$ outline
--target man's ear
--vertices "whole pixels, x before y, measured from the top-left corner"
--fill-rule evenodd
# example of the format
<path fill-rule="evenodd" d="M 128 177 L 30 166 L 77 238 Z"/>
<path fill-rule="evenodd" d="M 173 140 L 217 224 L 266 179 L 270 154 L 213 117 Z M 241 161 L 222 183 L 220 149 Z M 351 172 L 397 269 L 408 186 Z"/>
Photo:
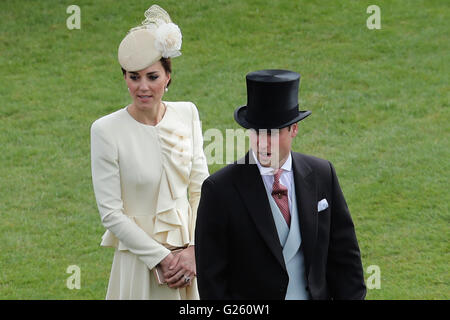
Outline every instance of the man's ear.
<path fill-rule="evenodd" d="M 298 123 L 293 123 L 295 124 L 291 125 L 291 136 L 292 138 L 296 137 L 296 136 L 298 133 Z"/>

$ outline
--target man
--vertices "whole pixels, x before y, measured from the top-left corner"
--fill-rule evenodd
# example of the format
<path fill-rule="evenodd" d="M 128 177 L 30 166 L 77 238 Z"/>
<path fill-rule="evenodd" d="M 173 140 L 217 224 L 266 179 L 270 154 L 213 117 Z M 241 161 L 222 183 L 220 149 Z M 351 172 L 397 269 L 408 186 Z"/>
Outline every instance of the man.
<path fill-rule="evenodd" d="M 243 127 L 251 130 L 250 138 L 251 148 L 244 158 L 216 172 L 204 181 L 197 216 L 195 249 L 200 299 L 364 299 L 366 291 L 360 254 L 353 223 L 331 162 L 291 151 L 292 141 L 298 133 L 298 123 L 312 112 L 298 110 L 298 89 L 301 75 L 292 71 L 278 70 L 263 70 L 247 74 L 247 105 L 237 108 L 234 115 L 236 121 Z"/>

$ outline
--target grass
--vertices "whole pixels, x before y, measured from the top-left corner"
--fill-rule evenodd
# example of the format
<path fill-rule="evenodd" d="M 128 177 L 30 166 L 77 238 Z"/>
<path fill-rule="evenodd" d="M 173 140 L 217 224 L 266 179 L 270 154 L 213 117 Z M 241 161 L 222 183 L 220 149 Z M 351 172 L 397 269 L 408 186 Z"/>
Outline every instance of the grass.
<path fill-rule="evenodd" d="M 329 159 L 334 164 L 355 223 L 365 270 L 371 265 L 379 265 L 381 272 L 381 289 L 368 290 L 367 299 L 449 299 L 449 167 L 449 46 L 448 35 L 450 11 L 444 1 L 376 1 L 381 10 L 381 30 L 368 30 L 366 9 L 373 1 L 180 1 L 169 0 L 160 2 L 183 31 L 183 55 L 173 61 L 173 82 L 165 99 L 194 101 L 199 109 L 203 130 L 216 128 L 222 131 L 240 128 L 231 117 L 235 108 L 246 103 L 245 73 L 259 69 L 284 68 L 301 72 L 300 106 L 314 113 L 302 123 L 293 150 Z M 143 21 L 143 13 L 151 3 L 141 0 L 132 2 L 80 0 L 75 3 L 81 7 L 81 30 L 67 30 L 66 25 L 68 1 L 0 1 L 0 187 L 0 299 L 104 299 L 114 251 L 98 247 L 103 230 L 96 207 L 90 175 L 90 125 L 96 119 L 126 105 L 130 100 L 116 58 L 118 45 L 127 30 Z M 78 265 L 81 270 L 81 290 L 69 290 L 66 285 L 68 265 Z M 224 164 L 210 164 L 210 173 L 218 170 Z"/>

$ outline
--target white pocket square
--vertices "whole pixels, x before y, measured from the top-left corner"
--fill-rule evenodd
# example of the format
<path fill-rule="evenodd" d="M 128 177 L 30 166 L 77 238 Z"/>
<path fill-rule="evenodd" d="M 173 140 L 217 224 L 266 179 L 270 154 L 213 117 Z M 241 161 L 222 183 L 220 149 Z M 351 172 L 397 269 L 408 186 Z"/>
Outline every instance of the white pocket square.
<path fill-rule="evenodd" d="M 320 212 L 328 208 L 328 203 L 326 199 L 325 198 L 321 200 L 318 203 L 318 212 Z"/>

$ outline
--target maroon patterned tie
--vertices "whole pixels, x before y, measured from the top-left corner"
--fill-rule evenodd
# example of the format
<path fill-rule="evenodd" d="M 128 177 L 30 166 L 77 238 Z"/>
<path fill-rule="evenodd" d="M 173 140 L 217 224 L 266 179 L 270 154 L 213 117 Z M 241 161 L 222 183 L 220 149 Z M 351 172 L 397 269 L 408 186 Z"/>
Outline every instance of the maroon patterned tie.
<path fill-rule="evenodd" d="M 275 173 L 274 175 L 274 179 L 272 195 L 280 210 L 287 223 L 288 227 L 290 227 L 290 215 L 288 199 L 287 188 L 282 185 L 281 185 L 279 180 L 282 172 L 282 169 L 278 169 Z"/>

